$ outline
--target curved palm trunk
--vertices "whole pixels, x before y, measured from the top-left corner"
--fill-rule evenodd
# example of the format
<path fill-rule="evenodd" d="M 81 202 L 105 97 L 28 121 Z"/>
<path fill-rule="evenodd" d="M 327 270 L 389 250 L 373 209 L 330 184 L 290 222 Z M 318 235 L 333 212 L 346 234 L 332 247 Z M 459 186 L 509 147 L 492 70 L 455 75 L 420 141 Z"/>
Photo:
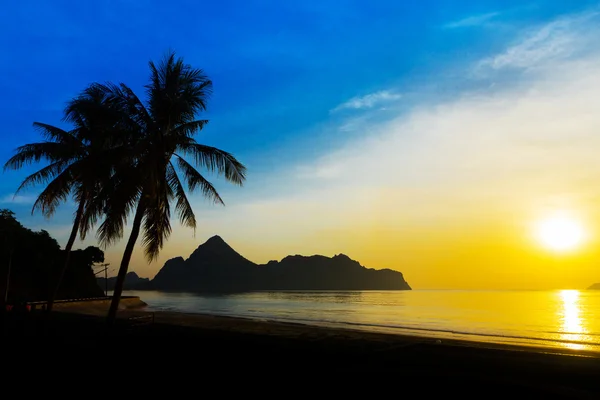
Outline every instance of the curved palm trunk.
<path fill-rule="evenodd" d="M 47 311 L 50 312 L 57 297 L 59 289 L 65 274 L 68 268 L 70 259 L 70 254 L 73 246 L 76 239 L 79 228 L 80 223 L 84 212 L 85 201 L 81 200 L 77 209 L 75 218 L 72 230 L 65 248 L 66 255 L 65 256 L 65 261 L 61 271 L 57 282 L 54 290 L 48 300 L 47 307 Z"/>
<path fill-rule="evenodd" d="M 141 225 L 144 213 L 144 208 L 140 199 L 137 207 L 130 236 L 127 243 L 119 269 L 117 278 L 113 292 L 113 295 L 107 319 L 108 328 L 110 328 L 114 325 L 126 275 L 134 247 L 140 232 Z"/>

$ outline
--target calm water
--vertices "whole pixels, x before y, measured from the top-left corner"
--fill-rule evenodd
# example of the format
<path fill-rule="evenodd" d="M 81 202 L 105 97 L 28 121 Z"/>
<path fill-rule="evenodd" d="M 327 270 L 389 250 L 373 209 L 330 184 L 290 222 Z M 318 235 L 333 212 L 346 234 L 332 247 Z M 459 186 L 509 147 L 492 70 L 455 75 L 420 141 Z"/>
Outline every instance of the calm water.
<path fill-rule="evenodd" d="M 430 337 L 464 339 L 489 342 L 556 347 L 600 352 L 600 291 L 454 291 L 414 290 L 410 291 L 297 291 L 257 292 L 227 295 L 202 295 L 187 293 L 169 293 L 150 291 L 128 292 L 129 295 L 136 295 L 149 304 L 150 309 L 195 313 L 212 314 L 340 327 L 381 332 L 411 333 Z"/>

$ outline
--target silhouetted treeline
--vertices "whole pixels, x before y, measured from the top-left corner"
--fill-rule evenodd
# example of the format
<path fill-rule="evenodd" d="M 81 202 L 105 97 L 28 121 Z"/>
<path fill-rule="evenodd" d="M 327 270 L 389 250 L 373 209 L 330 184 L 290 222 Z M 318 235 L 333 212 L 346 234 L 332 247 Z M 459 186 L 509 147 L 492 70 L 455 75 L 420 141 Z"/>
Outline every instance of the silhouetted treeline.
<path fill-rule="evenodd" d="M 6 297 L 9 302 L 47 300 L 51 291 L 55 288 L 65 256 L 57 241 L 45 230 L 33 231 L 25 227 L 17 221 L 12 211 L 3 208 L 0 213 L 0 303 L 5 301 Z M 103 296 L 104 292 L 97 285 L 92 268 L 92 264 L 104 261 L 104 252 L 96 247 L 91 246 L 83 250 L 72 251 L 70 266 L 66 273 L 58 294 L 58 299 L 94 297 Z"/>
<path fill-rule="evenodd" d="M 136 290 L 141 288 L 143 289 L 147 288 L 150 281 L 150 278 L 142 278 L 138 276 L 134 271 L 129 271 L 125 277 L 123 289 L 126 290 Z M 101 277 L 97 277 L 97 281 L 99 286 L 103 289 L 110 291 L 114 290 L 115 285 L 116 283 L 117 277 L 111 277 L 107 278 Z"/>

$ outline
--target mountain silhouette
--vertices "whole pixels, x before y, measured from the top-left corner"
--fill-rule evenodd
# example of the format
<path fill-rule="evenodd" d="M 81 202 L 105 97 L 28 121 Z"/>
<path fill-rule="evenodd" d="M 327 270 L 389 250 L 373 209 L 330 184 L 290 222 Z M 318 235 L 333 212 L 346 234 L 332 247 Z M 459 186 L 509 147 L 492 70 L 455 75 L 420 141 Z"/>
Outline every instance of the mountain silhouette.
<path fill-rule="evenodd" d="M 589 290 L 600 290 L 600 283 L 596 283 L 587 288 Z"/>
<path fill-rule="evenodd" d="M 142 288 L 149 284 L 150 280 L 149 278 L 142 278 L 138 276 L 135 272 L 131 271 L 126 274 L 124 282 L 124 290 L 137 290 L 138 288 Z M 106 279 L 103 277 L 96 278 L 98 284 L 101 289 L 105 289 L 110 291 L 114 289 L 116 282 L 117 277 L 110 277 Z"/>
<path fill-rule="evenodd" d="M 149 289 L 171 291 L 238 291 L 261 290 L 411 290 L 401 272 L 388 269 L 378 270 L 366 268 L 344 254 L 328 257 L 320 255 L 308 256 L 294 255 L 286 257 L 280 261 L 271 261 L 263 265 L 258 265 L 240 255 L 219 236 L 213 236 L 195 250 L 186 261 L 182 256 L 168 260 L 154 278 L 144 288 Z"/>

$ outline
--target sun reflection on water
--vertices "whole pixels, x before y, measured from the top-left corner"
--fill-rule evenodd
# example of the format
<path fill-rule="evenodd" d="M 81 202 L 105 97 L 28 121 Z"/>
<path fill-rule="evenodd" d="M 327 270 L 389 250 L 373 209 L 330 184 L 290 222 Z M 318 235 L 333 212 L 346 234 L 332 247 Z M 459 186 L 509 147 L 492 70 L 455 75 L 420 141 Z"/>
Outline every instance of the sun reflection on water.
<path fill-rule="evenodd" d="M 581 313 L 579 305 L 579 298 L 580 294 L 578 290 L 563 290 L 559 292 L 559 294 L 562 301 L 562 309 L 559 310 L 559 316 L 562 322 L 561 329 L 561 339 L 567 341 L 582 341 L 583 336 L 586 332 L 582 324 Z M 576 343 L 565 343 L 564 345 L 569 348 L 579 350 L 583 349 L 586 346 Z"/>

